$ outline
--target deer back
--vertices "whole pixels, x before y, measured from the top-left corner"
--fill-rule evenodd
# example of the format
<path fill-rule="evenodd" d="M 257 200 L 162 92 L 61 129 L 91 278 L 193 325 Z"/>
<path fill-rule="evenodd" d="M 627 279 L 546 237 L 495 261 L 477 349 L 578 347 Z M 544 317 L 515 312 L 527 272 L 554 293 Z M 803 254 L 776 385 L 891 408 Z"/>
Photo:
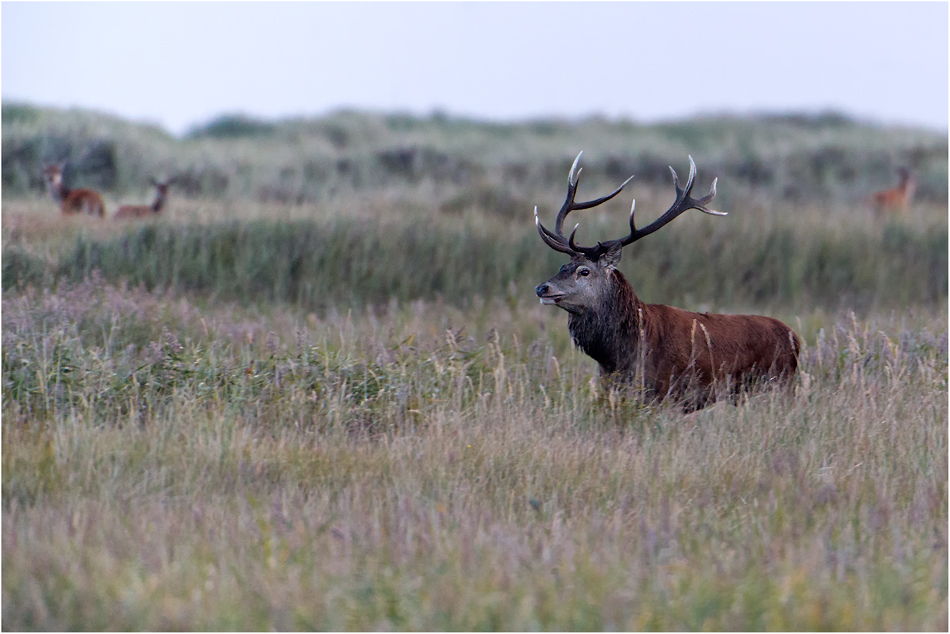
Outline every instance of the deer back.
<path fill-rule="evenodd" d="M 145 205 L 122 205 L 117 211 L 115 215 L 115 219 L 128 219 L 149 217 L 155 213 L 151 206 Z"/>
<path fill-rule="evenodd" d="M 62 212 L 65 214 L 74 214 L 79 213 L 92 215 L 102 217 L 105 215 L 105 206 L 102 197 L 98 192 L 88 189 L 79 188 L 70 190 L 63 199 L 61 205 Z"/>
<path fill-rule="evenodd" d="M 121 219 L 142 218 L 151 216 L 160 213 L 164 207 L 167 197 L 169 187 L 174 179 L 170 179 L 166 181 L 160 182 L 150 178 L 149 183 L 156 187 L 156 197 L 151 205 L 123 205 L 116 212 L 115 219 Z"/>
<path fill-rule="evenodd" d="M 681 377 L 696 378 L 702 385 L 729 381 L 735 384 L 756 376 L 791 376 L 796 370 L 800 343 L 798 337 L 788 326 L 775 318 L 753 315 L 729 315 L 692 312 L 665 305 L 644 305 L 644 338 L 642 342 L 647 367 L 651 369 L 656 379 L 668 388 L 667 381 L 676 381 Z"/>

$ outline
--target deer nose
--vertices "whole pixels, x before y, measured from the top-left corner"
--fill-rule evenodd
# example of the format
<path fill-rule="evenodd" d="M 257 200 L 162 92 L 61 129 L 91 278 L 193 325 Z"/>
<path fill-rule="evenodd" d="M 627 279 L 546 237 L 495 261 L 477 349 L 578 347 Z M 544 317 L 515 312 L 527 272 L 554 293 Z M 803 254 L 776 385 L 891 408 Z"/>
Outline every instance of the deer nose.
<path fill-rule="evenodd" d="M 547 283 L 543 283 L 536 287 L 536 294 L 538 297 L 542 297 L 548 293 L 549 287 Z"/>

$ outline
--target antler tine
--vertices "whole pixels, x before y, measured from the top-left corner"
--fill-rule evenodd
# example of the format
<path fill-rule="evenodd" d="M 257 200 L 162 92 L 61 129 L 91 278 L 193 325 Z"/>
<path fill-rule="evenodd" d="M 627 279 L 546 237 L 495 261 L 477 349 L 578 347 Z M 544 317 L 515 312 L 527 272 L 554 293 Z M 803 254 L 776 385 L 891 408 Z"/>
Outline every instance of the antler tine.
<path fill-rule="evenodd" d="M 717 192 L 717 186 L 718 176 L 713 180 L 710 191 L 707 195 L 696 201 L 697 205 L 695 208 L 703 212 L 711 215 L 720 216 L 728 215 L 728 212 L 722 212 L 710 209 L 704 206 L 707 204 L 714 198 Z"/>
<path fill-rule="evenodd" d="M 616 190 L 607 195 L 597 199 L 581 203 L 574 203 L 574 196 L 576 193 L 576 182 L 573 189 L 569 194 L 570 202 L 566 201 L 564 206 L 558 216 L 555 228 L 555 232 L 559 237 L 563 238 L 563 223 L 569 213 L 576 210 L 583 210 L 592 208 L 604 203 L 617 196 L 634 177 L 633 175 L 621 184 Z"/>
<path fill-rule="evenodd" d="M 631 231 L 630 235 L 635 235 L 636 233 L 635 222 L 634 217 L 635 213 L 636 201 L 634 198 L 632 201 L 631 208 L 629 216 L 629 223 Z"/>
<path fill-rule="evenodd" d="M 692 208 L 697 209 L 707 214 L 720 216 L 727 215 L 727 212 L 720 212 L 704 207 L 715 197 L 718 177 L 713 180 L 709 194 L 697 200 L 690 198 L 696 205 Z M 678 197 L 689 198 L 693 186 L 695 177 L 696 169 L 695 164 L 691 156 L 689 155 L 690 169 L 689 177 L 685 189 L 679 187 L 677 176 L 671 165 L 670 169 L 673 174 L 674 184 Z"/>
<path fill-rule="evenodd" d="M 690 169 L 689 174 L 685 188 L 680 187 L 677 174 L 674 168 L 670 166 L 673 178 L 675 190 L 677 194 L 677 198 L 689 196 L 695 179 L 696 169 L 695 164 L 691 156 L 688 156 L 690 165 Z"/>
<path fill-rule="evenodd" d="M 553 232 L 549 230 L 540 223 L 537 211 L 537 206 L 535 206 L 535 216 L 536 224 L 541 232 L 543 232 L 545 235 L 553 240 L 562 241 L 562 237 Z"/>
<path fill-rule="evenodd" d="M 569 187 L 576 186 L 575 173 L 578 164 L 582 154 L 583 154 L 583 150 L 578 154 L 573 163 L 568 177 L 568 183 Z M 580 171 L 577 171 L 577 179 L 579 179 Z"/>
<path fill-rule="evenodd" d="M 723 216 L 729 214 L 709 209 L 706 205 L 716 196 L 716 186 L 718 179 L 714 178 L 709 194 L 697 200 L 689 196 L 695 180 L 696 168 L 694 161 L 690 155 L 690 173 L 685 187 L 680 187 L 677 174 L 674 169 L 670 167 L 673 176 L 674 186 L 677 196 L 673 204 L 665 213 L 652 223 L 639 231 L 635 227 L 634 217 L 635 209 L 635 200 L 631 208 L 630 219 L 631 234 L 626 237 L 614 242 L 619 242 L 620 246 L 625 246 L 659 229 L 679 215 L 690 209 L 697 209 L 710 215 Z"/>
<path fill-rule="evenodd" d="M 576 169 L 583 151 L 581 151 L 576 157 L 569 173 L 568 184 L 568 191 L 563 205 L 556 219 L 554 235 L 563 240 L 565 239 L 563 232 L 563 225 L 566 218 L 572 211 L 592 208 L 608 201 L 620 193 L 623 189 L 634 177 L 633 175 L 626 180 L 613 192 L 605 196 L 590 201 L 579 203 L 574 202 L 580 177 L 583 168 Z"/>
<path fill-rule="evenodd" d="M 579 210 L 588 209 L 599 205 L 611 199 L 620 193 L 627 184 L 636 176 L 632 174 L 628 179 L 621 184 L 614 192 L 598 199 L 574 205 L 573 208 Z"/>
<path fill-rule="evenodd" d="M 542 239 L 548 246 L 557 251 L 571 255 L 573 252 L 569 246 L 560 238 L 549 231 L 541 225 L 537 212 L 537 207 L 535 207 L 535 220 L 537 228 Z"/>
<path fill-rule="evenodd" d="M 555 233 L 559 238 L 563 239 L 563 224 L 566 217 L 573 209 L 575 196 L 582 168 L 578 171 L 577 166 L 583 153 L 583 149 L 576 157 L 571 167 L 568 177 L 568 189 L 565 201 L 558 213 L 555 225 Z"/>
<path fill-rule="evenodd" d="M 576 223 L 574 228 L 569 238 L 568 244 L 571 249 L 576 252 L 584 252 L 586 248 L 577 246 L 575 242 L 575 238 L 576 232 L 579 226 L 579 223 Z"/>

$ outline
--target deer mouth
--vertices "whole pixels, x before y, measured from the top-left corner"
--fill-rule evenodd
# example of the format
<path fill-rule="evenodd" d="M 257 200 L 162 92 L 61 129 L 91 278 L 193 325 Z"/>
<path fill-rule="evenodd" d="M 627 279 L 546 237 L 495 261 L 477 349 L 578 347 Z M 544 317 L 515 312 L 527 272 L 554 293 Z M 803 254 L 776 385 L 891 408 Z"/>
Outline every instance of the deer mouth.
<path fill-rule="evenodd" d="M 555 294 L 553 295 L 548 295 L 540 297 L 540 303 L 544 305 L 557 305 L 558 303 L 564 296 L 563 294 Z"/>

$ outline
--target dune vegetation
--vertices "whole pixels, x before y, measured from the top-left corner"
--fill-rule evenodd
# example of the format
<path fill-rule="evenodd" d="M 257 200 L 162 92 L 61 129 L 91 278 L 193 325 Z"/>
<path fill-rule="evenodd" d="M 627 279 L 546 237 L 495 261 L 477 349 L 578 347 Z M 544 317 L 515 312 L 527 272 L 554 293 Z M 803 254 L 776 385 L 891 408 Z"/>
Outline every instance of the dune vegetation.
<path fill-rule="evenodd" d="M 269 122 L 228 115 L 176 138 L 158 128 L 92 113 L 3 104 L 2 234 L 2 626 L 4 630 L 377 630 L 693 630 L 942 630 L 948 629 L 947 136 L 920 130 L 878 128 L 836 114 L 709 118 L 653 125 L 596 119 L 495 124 L 448 117 L 341 112 L 314 119 Z M 566 261 L 537 238 L 533 207 L 550 223 L 564 196 L 567 170 L 584 149 L 582 198 L 610 190 L 632 173 L 638 176 L 616 201 L 576 216 L 585 243 L 621 235 L 632 196 L 645 223 L 673 201 L 669 163 L 682 175 L 692 154 L 701 190 L 718 176 L 720 219 L 690 212 L 626 251 L 620 268 L 643 300 L 703 311 L 767 314 L 786 321 L 805 342 L 792 391 L 751 393 L 736 406 L 723 402 L 687 416 L 673 404 L 646 405 L 602 391 L 595 362 L 571 345 L 563 311 L 538 304 L 533 289 Z M 163 214 L 141 222 L 63 216 L 42 190 L 41 163 L 69 159 L 73 185 L 101 188 L 110 214 L 120 202 L 146 202 L 148 177 L 180 176 Z M 907 215 L 876 214 L 860 202 L 870 191 L 894 185 L 894 168 L 909 165 L 919 177 L 918 195 Z"/>

